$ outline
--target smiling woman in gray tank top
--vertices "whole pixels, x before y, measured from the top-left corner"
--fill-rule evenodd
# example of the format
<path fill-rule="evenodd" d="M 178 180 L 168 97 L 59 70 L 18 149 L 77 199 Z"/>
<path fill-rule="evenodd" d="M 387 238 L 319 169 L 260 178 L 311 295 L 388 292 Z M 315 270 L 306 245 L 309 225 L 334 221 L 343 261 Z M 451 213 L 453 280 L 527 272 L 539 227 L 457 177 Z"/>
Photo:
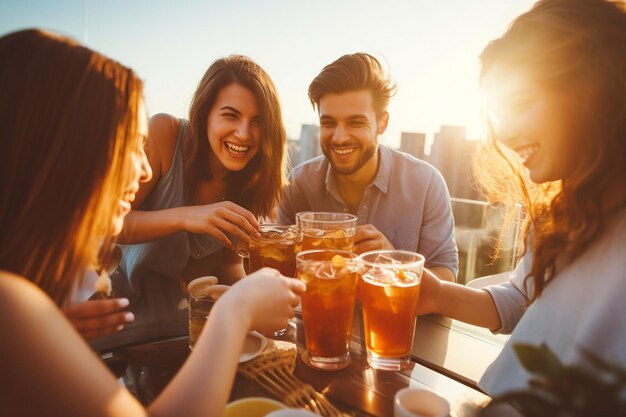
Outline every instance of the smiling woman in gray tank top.
<path fill-rule="evenodd" d="M 128 297 L 136 320 L 119 333 L 93 343 L 97 349 L 156 337 L 185 334 L 187 330 L 184 284 L 197 276 L 216 275 L 222 283 L 231 284 L 245 275 L 241 258 L 231 249 L 235 237 L 246 239 L 258 231 L 257 217 L 269 216 L 284 183 L 285 149 L 286 136 L 275 86 L 265 71 L 247 57 L 235 55 L 216 60 L 202 77 L 191 103 L 189 121 L 158 113 L 150 119 L 147 153 L 153 172 L 153 179 L 140 188 L 119 240 L 123 253 L 121 266 L 112 277 L 115 295 Z"/>

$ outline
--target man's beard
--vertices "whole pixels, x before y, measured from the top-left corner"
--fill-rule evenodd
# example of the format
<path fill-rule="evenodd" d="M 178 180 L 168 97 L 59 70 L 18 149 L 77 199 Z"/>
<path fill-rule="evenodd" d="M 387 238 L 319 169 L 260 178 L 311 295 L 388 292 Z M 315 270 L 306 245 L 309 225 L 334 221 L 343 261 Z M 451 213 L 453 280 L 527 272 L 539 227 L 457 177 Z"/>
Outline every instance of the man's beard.
<path fill-rule="evenodd" d="M 337 167 L 333 162 L 331 155 L 334 152 L 330 149 L 322 148 L 323 153 L 331 165 L 333 170 L 336 174 L 343 175 L 349 175 L 353 174 L 359 170 L 376 154 L 379 143 L 369 144 L 369 145 L 364 151 L 356 162 L 351 166 Z"/>

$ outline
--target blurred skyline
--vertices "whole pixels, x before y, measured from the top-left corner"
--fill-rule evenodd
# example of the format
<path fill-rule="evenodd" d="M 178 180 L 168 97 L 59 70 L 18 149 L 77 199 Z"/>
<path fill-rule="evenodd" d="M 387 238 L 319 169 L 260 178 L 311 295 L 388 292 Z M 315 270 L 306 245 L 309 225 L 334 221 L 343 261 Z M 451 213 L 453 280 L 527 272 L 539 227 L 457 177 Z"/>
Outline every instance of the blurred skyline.
<path fill-rule="evenodd" d="M 483 128 L 479 90 L 479 54 L 489 41 L 501 35 L 513 18 L 529 9 L 534 0 L 392 0 L 384 5 L 370 0 L 320 1 L 282 0 L 224 2 L 193 0 L 185 1 L 110 0 L 98 2 L 83 0 L 0 0 L 0 35 L 27 27 L 39 27 L 70 36 L 136 70 L 145 83 L 146 103 L 150 114 L 164 112 L 187 118 L 189 103 L 199 80 L 212 61 L 222 56 L 238 53 L 250 56 L 270 74 L 279 91 L 288 137 L 298 139 L 302 123 L 318 124 L 317 117 L 308 100 L 307 91 L 310 82 L 324 66 L 344 54 L 360 51 L 371 53 L 381 59 L 399 88 L 389 107 L 390 124 L 381 141 L 397 148 L 401 131 L 426 133 L 429 141 L 442 124 L 467 126 L 469 139 L 478 138 Z"/>

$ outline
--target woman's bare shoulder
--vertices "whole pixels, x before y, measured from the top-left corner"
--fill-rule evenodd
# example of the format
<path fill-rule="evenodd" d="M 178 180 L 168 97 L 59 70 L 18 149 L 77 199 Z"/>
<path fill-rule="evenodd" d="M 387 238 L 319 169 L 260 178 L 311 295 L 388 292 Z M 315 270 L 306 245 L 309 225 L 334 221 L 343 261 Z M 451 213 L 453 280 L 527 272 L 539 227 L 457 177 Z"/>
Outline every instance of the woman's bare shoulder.
<path fill-rule="evenodd" d="M 28 308 L 28 305 L 34 303 L 53 304 L 49 297 L 36 285 L 24 277 L 8 271 L 0 270 L 0 312 L 10 311 L 14 314 L 18 308 Z"/>
<path fill-rule="evenodd" d="M 151 117 L 149 124 L 149 145 L 157 156 L 161 164 L 162 174 L 168 171 L 176 146 L 177 141 L 181 126 L 181 120 L 171 115 L 163 113 L 159 113 Z"/>
<path fill-rule="evenodd" d="M 62 314 L 53 301 L 46 293 L 35 284 L 22 276 L 3 270 L 0 274 L 0 316 L 9 317 L 13 319 L 0 321 L 0 333 L 6 341 L 13 339 L 10 335 L 20 334 L 22 342 L 31 337 L 37 337 L 38 333 L 27 330 L 34 328 L 40 328 L 43 320 L 49 325 L 54 325 L 63 319 Z M 9 348 L 11 343 L 4 345 Z"/>
<path fill-rule="evenodd" d="M 51 409 L 55 415 L 89 415 L 93 416 L 116 415 L 134 416 L 145 415 L 141 407 L 128 392 L 120 387 L 113 376 L 97 358 L 68 322 L 52 300 L 37 286 L 23 277 L 4 271 L 0 271 L 0 334 L 3 346 L 0 364 L 3 370 L 1 380 L 12 382 L 5 385 L 0 395 L 0 401 L 5 409 L 10 411 L 7 416 L 49 415 Z"/>

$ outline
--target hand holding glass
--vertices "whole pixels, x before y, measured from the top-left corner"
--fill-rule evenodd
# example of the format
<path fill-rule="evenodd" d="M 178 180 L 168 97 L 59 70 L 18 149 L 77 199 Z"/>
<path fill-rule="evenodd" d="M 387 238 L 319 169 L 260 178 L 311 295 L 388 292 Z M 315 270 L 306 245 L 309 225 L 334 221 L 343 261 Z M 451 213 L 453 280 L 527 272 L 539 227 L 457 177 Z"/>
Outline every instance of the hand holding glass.
<path fill-rule="evenodd" d="M 298 231 L 294 226 L 270 224 L 264 224 L 260 226 L 260 236 L 251 236 L 249 243 L 244 240 L 238 239 L 235 246 L 237 253 L 241 256 L 249 259 L 249 272 L 252 273 L 264 267 L 268 267 L 276 269 L 283 275 L 289 277 L 295 277 L 295 255 L 300 249 L 300 244 Z"/>
<path fill-rule="evenodd" d="M 354 247 L 354 236 L 356 232 L 357 216 L 347 213 L 321 212 L 300 212 L 296 214 L 296 225 L 302 236 L 302 250 L 325 249 L 341 250 L 352 251 Z"/>

